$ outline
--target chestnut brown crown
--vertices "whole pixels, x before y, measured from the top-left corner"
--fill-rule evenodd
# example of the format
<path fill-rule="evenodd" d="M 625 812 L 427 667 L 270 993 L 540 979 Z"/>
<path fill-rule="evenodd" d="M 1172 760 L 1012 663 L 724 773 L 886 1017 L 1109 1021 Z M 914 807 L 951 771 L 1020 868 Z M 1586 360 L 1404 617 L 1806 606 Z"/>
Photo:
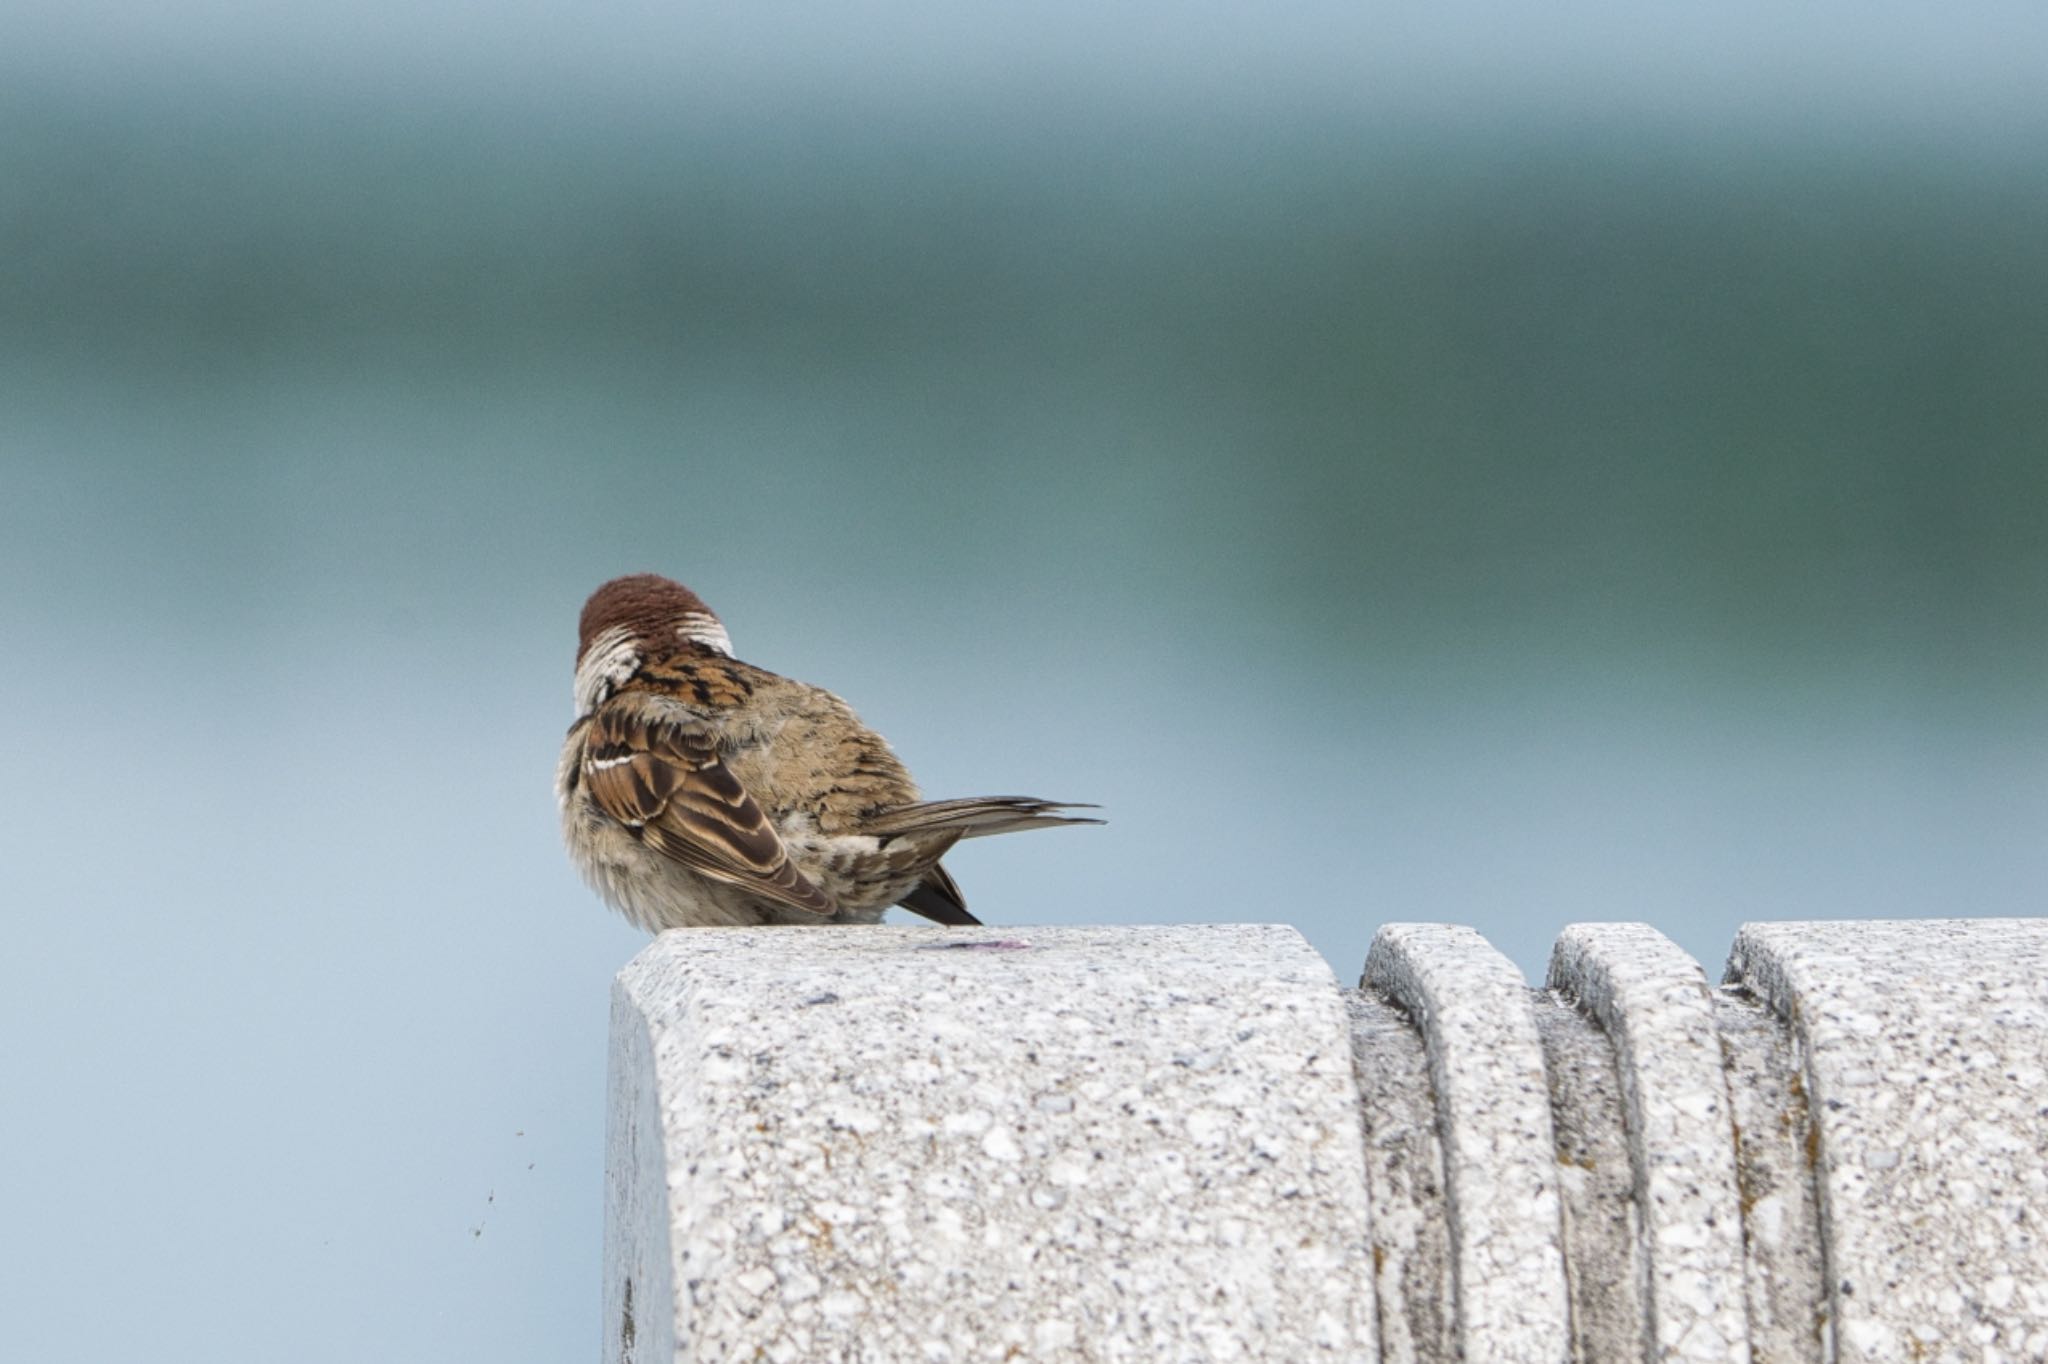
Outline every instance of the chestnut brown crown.
<path fill-rule="evenodd" d="M 688 588 L 665 577 L 650 573 L 627 575 L 608 581 L 594 591 L 583 607 L 579 622 L 579 660 L 596 638 L 615 627 L 623 627 L 633 636 L 651 639 L 670 635 L 685 616 L 700 615 L 717 621 L 716 613 Z"/>

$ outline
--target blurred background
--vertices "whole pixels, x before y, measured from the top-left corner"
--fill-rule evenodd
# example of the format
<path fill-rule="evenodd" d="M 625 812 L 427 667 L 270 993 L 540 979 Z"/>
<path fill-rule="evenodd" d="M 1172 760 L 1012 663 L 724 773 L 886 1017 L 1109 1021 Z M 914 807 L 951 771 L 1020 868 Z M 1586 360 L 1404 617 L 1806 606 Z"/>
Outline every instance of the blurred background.
<path fill-rule="evenodd" d="M 7 941 L 0 964 L 0 1357 L 315 1360 L 588 1359 L 596 1351 L 607 982 L 642 941 L 580 886 L 559 850 L 549 782 L 568 706 L 577 607 L 604 577 L 649 568 L 686 580 L 726 616 L 741 657 L 839 690 L 894 741 L 933 795 L 1019 791 L 1104 804 L 1110 826 L 971 844 L 949 864 L 991 923 L 1286 920 L 1353 979 L 1380 921 L 1470 922 L 1538 977 L 1556 929 L 1577 919 L 1647 919 L 1717 970 L 1745 918 L 2038 914 L 2048 870 L 2048 104 L 2037 73 L 2048 25 L 2031 6 L 1642 6 L 1106 6 L 477 4 L 85 2 L 9 11 L 0 61 L 0 720 Z"/>

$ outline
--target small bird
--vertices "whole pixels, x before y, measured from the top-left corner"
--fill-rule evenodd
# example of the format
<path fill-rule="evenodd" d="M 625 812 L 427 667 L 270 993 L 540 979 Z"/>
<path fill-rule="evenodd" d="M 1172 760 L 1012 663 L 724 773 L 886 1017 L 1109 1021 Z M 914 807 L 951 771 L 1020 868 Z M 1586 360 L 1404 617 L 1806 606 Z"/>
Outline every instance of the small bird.
<path fill-rule="evenodd" d="M 961 839 L 1047 826 L 1102 822 L 1061 812 L 1089 806 L 1010 796 L 927 801 L 891 748 L 836 695 L 735 659 L 726 628 L 690 589 L 658 575 L 637 573 L 599 586 L 582 609 L 574 689 L 576 712 L 557 767 L 556 788 L 569 854 L 587 881 L 632 923 L 650 932 L 687 926 L 875 922 L 894 904 L 943 924 L 976 925 L 957 884 L 939 861 Z"/>

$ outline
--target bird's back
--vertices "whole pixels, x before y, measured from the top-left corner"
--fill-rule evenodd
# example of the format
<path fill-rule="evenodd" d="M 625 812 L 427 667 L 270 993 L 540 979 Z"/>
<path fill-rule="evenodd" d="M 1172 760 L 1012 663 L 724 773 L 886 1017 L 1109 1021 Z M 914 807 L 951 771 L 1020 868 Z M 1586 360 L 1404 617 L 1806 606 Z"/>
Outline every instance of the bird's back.
<path fill-rule="evenodd" d="M 644 675 L 666 695 L 700 715 L 717 733 L 726 762 L 734 775 L 779 825 L 794 817 L 827 835 L 855 832 L 868 812 L 918 801 L 919 787 L 883 738 L 863 724 L 850 706 L 833 693 L 736 660 L 697 654 L 666 660 L 643 669 Z"/>

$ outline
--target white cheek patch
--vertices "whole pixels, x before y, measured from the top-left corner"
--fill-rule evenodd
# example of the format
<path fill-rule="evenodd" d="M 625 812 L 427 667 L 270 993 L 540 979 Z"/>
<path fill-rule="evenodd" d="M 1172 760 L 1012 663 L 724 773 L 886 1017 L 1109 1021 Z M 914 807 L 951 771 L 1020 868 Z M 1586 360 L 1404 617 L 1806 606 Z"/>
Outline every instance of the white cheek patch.
<path fill-rule="evenodd" d="M 629 632 L 624 627 L 613 627 L 594 638 L 578 666 L 575 679 L 575 704 L 578 718 L 588 715 L 632 675 L 639 665 L 639 655 L 632 645 Z"/>
<path fill-rule="evenodd" d="M 732 647 L 728 633 L 720 621 L 714 616 L 694 612 L 683 616 L 677 632 L 682 638 L 701 645 L 727 657 L 732 657 Z"/>

